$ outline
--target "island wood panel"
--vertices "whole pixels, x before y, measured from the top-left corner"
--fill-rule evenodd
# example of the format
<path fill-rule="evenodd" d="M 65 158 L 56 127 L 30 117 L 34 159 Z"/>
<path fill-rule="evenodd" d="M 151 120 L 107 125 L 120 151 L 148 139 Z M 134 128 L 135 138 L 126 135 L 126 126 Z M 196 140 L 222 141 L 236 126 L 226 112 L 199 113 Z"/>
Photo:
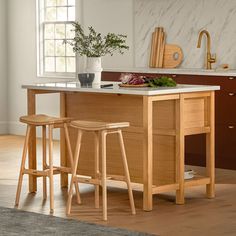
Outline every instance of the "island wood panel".
<path fill-rule="evenodd" d="M 143 110 L 142 96 L 121 95 L 113 94 L 100 94 L 78 93 L 66 93 L 66 112 L 67 116 L 83 120 L 101 120 L 114 122 L 121 121 L 126 121 L 130 122 L 130 128 L 126 128 L 123 132 L 131 178 L 132 182 L 143 183 L 143 147 L 142 108 Z M 175 152 L 176 148 L 175 141 L 175 136 L 168 134 L 168 130 L 175 130 L 175 101 L 159 101 L 154 103 L 153 111 L 153 157 L 154 161 L 153 168 L 153 185 L 161 185 L 175 183 Z M 78 174 L 94 176 L 94 141 L 92 133 L 87 133 L 83 136 L 81 151 L 81 157 L 79 161 L 79 169 Z M 123 174 L 123 170 L 117 136 L 113 134 L 108 136 L 107 143 L 107 169 L 109 174 Z M 73 149 L 75 145 L 76 130 L 70 128 L 72 147 Z M 167 131 L 167 135 L 163 135 L 163 131 L 158 131 L 160 127 Z M 162 135 L 157 134 L 160 132 Z"/>

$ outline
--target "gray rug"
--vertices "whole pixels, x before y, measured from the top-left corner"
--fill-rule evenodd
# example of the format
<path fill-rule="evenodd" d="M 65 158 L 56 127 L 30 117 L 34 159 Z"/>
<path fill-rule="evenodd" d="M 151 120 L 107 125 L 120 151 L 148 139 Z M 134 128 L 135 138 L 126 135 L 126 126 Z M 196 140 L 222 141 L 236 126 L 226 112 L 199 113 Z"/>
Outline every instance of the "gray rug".
<path fill-rule="evenodd" d="M 119 236 L 123 235 L 138 236 L 150 236 L 151 234 L 130 231 L 122 229 L 111 227 L 107 227 L 99 225 L 88 223 L 78 221 L 70 219 L 66 219 L 52 216 L 28 212 L 19 210 L 0 207 L 0 235 L 8 236 L 23 235 L 35 236 L 40 235 L 44 236 L 49 235 L 62 236 L 67 235 L 74 236 L 72 235 L 87 236 Z"/>

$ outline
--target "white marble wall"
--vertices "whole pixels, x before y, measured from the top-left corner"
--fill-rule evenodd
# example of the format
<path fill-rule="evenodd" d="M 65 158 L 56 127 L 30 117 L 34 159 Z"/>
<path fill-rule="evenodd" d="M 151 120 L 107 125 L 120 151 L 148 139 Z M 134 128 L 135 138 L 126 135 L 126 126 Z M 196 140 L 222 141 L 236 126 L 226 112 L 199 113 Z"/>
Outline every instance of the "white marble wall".
<path fill-rule="evenodd" d="M 126 41 L 129 46 L 129 50 L 124 53 L 123 55 L 116 53 L 111 57 L 110 55 L 103 57 L 103 64 L 102 62 L 104 68 L 117 67 L 133 67 L 134 54 L 133 31 L 133 0 L 82 0 L 81 8 L 81 12 L 77 14 L 82 16 L 80 18 L 86 28 L 88 26 L 93 26 L 97 31 L 105 35 L 110 32 L 128 35 L 127 41 Z"/>
<path fill-rule="evenodd" d="M 198 34 L 201 29 L 206 29 L 210 32 L 212 41 L 212 53 L 217 53 L 217 64 L 214 66 L 224 63 L 228 63 L 231 68 L 236 68 L 236 0 L 134 0 L 134 12 L 135 52 L 135 67 L 144 67 L 148 66 L 149 56 L 150 50 L 151 34 L 156 26 L 163 26 L 167 34 L 167 43 L 171 43 L 178 44 L 183 49 L 184 55 L 184 60 L 181 67 L 188 68 L 202 68 L 204 63 L 205 42 L 202 42 L 202 49 L 196 49 Z"/>

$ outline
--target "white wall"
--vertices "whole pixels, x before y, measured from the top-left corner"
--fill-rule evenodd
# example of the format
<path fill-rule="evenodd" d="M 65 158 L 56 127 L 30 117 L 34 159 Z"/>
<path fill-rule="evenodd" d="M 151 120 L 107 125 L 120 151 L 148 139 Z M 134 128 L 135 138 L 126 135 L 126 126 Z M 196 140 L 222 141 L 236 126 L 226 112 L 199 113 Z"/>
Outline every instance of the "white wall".
<path fill-rule="evenodd" d="M 123 34 L 128 36 L 126 41 L 129 48 L 123 55 L 115 54 L 111 57 L 110 55 L 106 56 L 102 59 L 102 64 L 104 68 L 130 67 L 134 67 L 134 44 L 133 31 L 134 27 L 133 23 L 133 0 L 83 0 L 83 7 L 82 22 L 85 27 L 92 26 L 99 32 L 105 35 L 109 32 Z"/>
<path fill-rule="evenodd" d="M 7 49 L 6 32 L 7 28 L 6 19 L 6 0 L 0 0 L 0 43 L 1 47 L 0 52 L 0 134 L 6 134 L 7 132 Z"/>
<path fill-rule="evenodd" d="M 9 28 L 7 37 L 9 46 L 8 53 L 8 69 L 8 81 L 9 119 L 9 132 L 13 134 L 24 134 L 25 126 L 19 123 L 18 120 L 20 116 L 26 114 L 27 110 L 26 90 L 21 89 L 21 84 L 29 84 L 34 82 L 45 81 L 45 79 L 39 78 L 36 77 L 36 11 L 35 0 L 26 0 L 22 1 L 16 0 L 7 0 L 8 4 L 8 22 Z M 77 11 L 82 12 L 82 22 L 88 26 L 92 25 L 99 31 L 105 33 L 110 32 L 127 34 L 129 35 L 128 42 L 130 46 L 130 50 L 123 56 L 117 55 L 108 58 L 104 58 L 103 67 L 119 67 L 124 66 L 129 67 L 133 67 L 133 40 L 132 33 L 133 27 L 132 0 L 122 0 L 118 1 L 114 0 L 85 0 L 81 2 L 81 8 Z M 45 113 L 51 115 L 59 115 L 59 97 L 56 95 L 38 95 L 37 109 L 37 113 Z"/>
<path fill-rule="evenodd" d="M 23 134 L 26 127 L 18 122 L 20 116 L 26 114 L 27 110 L 27 91 L 21 88 L 21 84 L 28 84 L 44 80 L 42 79 L 37 79 L 36 74 L 36 8 L 34 0 L 26 0 L 22 1 L 16 0 L 7 0 L 8 4 L 8 45 L 8 85 L 9 127 L 9 132 L 13 134 Z M 38 113 L 46 113 L 50 115 L 58 115 L 59 108 L 58 95 L 44 95 L 42 96 L 38 95 L 37 110 Z"/>

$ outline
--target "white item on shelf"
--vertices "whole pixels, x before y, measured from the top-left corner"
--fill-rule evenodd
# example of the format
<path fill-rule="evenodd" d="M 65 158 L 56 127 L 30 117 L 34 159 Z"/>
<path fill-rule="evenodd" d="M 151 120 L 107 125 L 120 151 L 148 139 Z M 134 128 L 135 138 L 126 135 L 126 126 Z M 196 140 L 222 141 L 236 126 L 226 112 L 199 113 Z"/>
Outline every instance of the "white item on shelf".
<path fill-rule="evenodd" d="M 196 174 L 196 172 L 192 170 L 186 170 L 184 173 L 184 179 L 186 180 L 194 178 L 194 177 Z"/>

